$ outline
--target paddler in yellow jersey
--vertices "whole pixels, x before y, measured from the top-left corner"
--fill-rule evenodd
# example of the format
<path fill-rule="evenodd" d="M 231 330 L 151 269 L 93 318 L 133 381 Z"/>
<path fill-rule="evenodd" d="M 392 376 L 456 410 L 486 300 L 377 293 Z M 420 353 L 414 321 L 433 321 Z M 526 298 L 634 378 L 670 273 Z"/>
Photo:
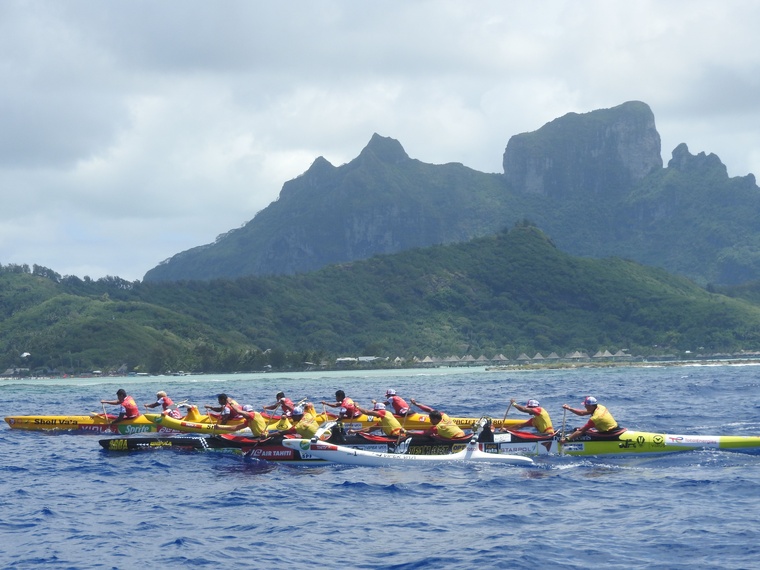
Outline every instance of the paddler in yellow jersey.
<path fill-rule="evenodd" d="M 291 428 L 283 433 L 296 433 L 304 439 L 310 439 L 315 436 L 320 426 L 313 404 L 307 402 L 303 405 L 296 405 L 292 411 L 292 417 L 295 423 Z"/>
<path fill-rule="evenodd" d="M 433 426 L 430 431 L 431 435 L 436 435 L 445 439 L 453 439 L 466 436 L 463 430 L 445 413 L 418 402 L 414 399 L 410 399 L 411 403 L 429 414 L 430 421 Z"/>
<path fill-rule="evenodd" d="M 263 414 L 255 412 L 252 406 L 246 405 L 241 409 L 240 414 L 246 420 L 245 423 L 241 423 L 234 431 L 239 431 L 248 427 L 251 431 L 254 437 L 258 437 L 261 438 L 270 435 L 267 428 L 268 424 L 267 418 L 263 416 Z"/>
<path fill-rule="evenodd" d="M 378 402 L 374 402 L 373 410 L 366 410 L 358 406 L 357 409 L 368 416 L 373 417 L 378 417 L 380 420 L 380 428 L 386 436 L 395 437 L 402 437 L 406 432 L 395 416 L 387 409 L 385 404 Z M 361 432 L 369 432 L 373 430 L 377 430 L 379 426 L 371 426 L 361 430 L 353 431 L 353 433 Z M 350 429 L 348 433 L 352 433 Z"/>
<path fill-rule="evenodd" d="M 505 428 L 501 431 L 505 431 L 527 427 L 533 427 L 539 434 L 548 435 L 554 435 L 554 430 L 551 419 L 548 412 L 545 408 L 541 408 L 538 400 L 534 399 L 529 399 L 525 406 L 516 403 L 516 399 L 511 399 L 511 405 L 516 409 L 521 412 L 534 416 L 523 423 L 509 428 Z"/>
<path fill-rule="evenodd" d="M 620 428 L 616 421 L 606 407 L 599 404 L 596 398 L 592 396 L 588 396 L 584 399 L 583 404 L 585 409 L 581 410 L 573 408 L 565 404 L 561 407 L 579 416 L 591 416 L 589 420 L 584 426 L 577 428 L 569 435 L 561 441 L 571 441 L 583 435 L 593 427 L 598 433 L 603 434 L 615 431 Z"/>

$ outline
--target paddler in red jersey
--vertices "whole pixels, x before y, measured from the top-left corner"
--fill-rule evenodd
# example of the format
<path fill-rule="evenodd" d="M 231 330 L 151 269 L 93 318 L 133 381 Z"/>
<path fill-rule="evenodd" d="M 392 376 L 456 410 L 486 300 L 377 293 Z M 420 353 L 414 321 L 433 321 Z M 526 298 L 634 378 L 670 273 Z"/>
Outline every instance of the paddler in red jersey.
<path fill-rule="evenodd" d="M 156 402 L 145 404 L 145 408 L 152 409 L 160 405 L 162 408 L 164 414 L 176 419 L 180 419 L 182 415 L 180 411 L 165 391 L 158 391 L 156 395 Z"/>
<path fill-rule="evenodd" d="M 379 429 L 381 429 L 386 436 L 397 437 L 403 437 L 406 433 L 403 427 L 391 412 L 386 409 L 386 404 L 375 402 L 373 406 L 374 410 L 366 410 L 357 406 L 358 411 L 368 416 L 380 418 L 380 426 L 372 426 L 354 431 L 349 430 L 349 433 L 368 432 Z"/>
<path fill-rule="evenodd" d="M 397 415 L 404 416 L 412 412 L 411 408 L 404 399 L 397 395 L 396 391 L 392 389 L 387 389 L 385 396 L 386 398 L 385 405 L 393 407 L 393 413 Z"/>
<path fill-rule="evenodd" d="M 561 440 L 564 441 L 571 441 L 583 435 L 589 430 L 593 428 L 599 433 L 603 434 L 616 431 L 619 427 L 616 421 L 605 406 L 599 404 L 596 398 L 592 396 L 588 396 L 583 400 L 584 410 L 575 409 L 565 404 L 561 407 L 577 415 L 581 416 L 590 415 L 590 419 L 584 426 L 577 428 L 569 435 Z"/>
<path fill-rule="evenodd" d="M 362 413 L 356 406 L 355 402 L 350 398 L 346 397 L 344 390 L 337 390 L 335 394 L 336 402 L 331 402 L 321 401 L 321 404 L 327 406 L 340 408 L 339 419 L 352 419 L 361 415 Z"/>
<path fill-rule="evenodd" d="M 295 405 L 292 400 L 286 397 L 284 392 L 278 392 L 276 396 L 276 403 L 274 404 L 263 406 L 263 410 L 273 411 L 280 407 L 282 410 L 282 415 L 287 417 L 291 417 L 294 409 L 295 409 Z"/>
<path fill-rule="evenodd" d="M 220 413 L 217 424 L 226 424 L 233 420 L 242 418 L 242 408 L 235 400 L 223 393 L 217 395 L 218 402 L 221 406 L 212 406 L 206 405 L 205 408 Z"/>
<path fill-rule="evenodd" d="M 132 396 L 129 396 L 124 389 L 119 389 L 117 392 L 117 400 L 113 401 L 101 400 L 101 404 L 114 405 L 120 405 L 121 407 L 119 416 L 115 419 L 114 419 L 112 423 L 116 423 L 123 420 L 137 418 L 140 414 L 139 408 Z"/>
<path fill-rule="evenodd" d="M 527 427 L 533 427 L 539 434 L 550 435 L 554 435 L 554 430 L 551 419 L 547 410 L 540 407 L 539 401 L 535 399 L 528 400 L 525 406 L 516 403 L 516 399 L 511 399 L 511 405 L 520 412 L 527 413 L 533 416 L 523 423 L 509 428 L 502 428 L 502 432 Z"/>
<path fill-rule="evenodd" d="M 415 401 L 415 399 L 410 399 L 411 403 L 429 414 L 430 421 L 433 426 L 430 431 L 431 435 L 436 435 L 445 439 L 454 439 L 466 436 L 460 427 L 445 413 Z"/>

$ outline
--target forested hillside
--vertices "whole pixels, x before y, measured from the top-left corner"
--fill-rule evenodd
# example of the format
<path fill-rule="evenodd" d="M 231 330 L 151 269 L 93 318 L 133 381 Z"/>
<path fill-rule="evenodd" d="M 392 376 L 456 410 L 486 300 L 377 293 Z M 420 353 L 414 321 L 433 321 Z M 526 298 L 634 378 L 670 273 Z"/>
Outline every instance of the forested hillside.
<path fill-rule="evenodd" d="M 152 371 L 181 370 L 228 371 L 294 366 L 329 356 L 370 355 L 393 358 L 432 355 L 502 353 L 512 359 L 522 352 L 564 353 L 574 350 L 624 349 L 644 355 L 671 350 L 729 351 L 760 348 L 760 307 L 706 291 L 688 280 L 617 258 L 600 260 L 574 257 L 560 251 L 544 233 L 529 224 L 521 224 L 510 231 L 460 244 L 422 248 L 331 267 L 308 274 L 172 283 L 129 283 L 116 279 L 93 281 L 60 277 L 40 267 L 31 272 L 4 270 L 0 299 L 5 315 L 0 328 L 0 340 L 5 366 L 19 366 L 19 355 L 29 351 L 36 367 L 126 368 Z"/>

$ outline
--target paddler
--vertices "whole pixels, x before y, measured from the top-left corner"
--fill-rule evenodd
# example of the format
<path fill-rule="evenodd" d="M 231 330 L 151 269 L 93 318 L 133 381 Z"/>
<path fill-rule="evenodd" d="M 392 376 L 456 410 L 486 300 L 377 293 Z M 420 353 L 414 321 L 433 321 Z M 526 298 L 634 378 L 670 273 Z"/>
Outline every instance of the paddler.
<path fill-rule="evenodd" d="M 220 406 L 212 406 L 206 405 L 205 408 L 220 413 L 217 424 L 225 424 L 233 420 L 238 419 L 243 417 L 242 412 L 242 407 L 233 399 L 224 393 L 216 395 Z"/>
<path fill-rule="evenodd" d="M 140 414 L 139 408 L 133 397 L 128 395 L 124 389 L 121 388 L 116 391 L 117 397 L 116 401 L 100 400 L 101 404 L 112 405 L 120 405 L 121 407 L 119 416 L 111 422 L 114 423 L 124 420 L 137 418 Z"/>
<path fill-rule="evenodd" d="M 539 434 L 550 435 L 554 435 L 554 430 L 551 419 L 547 410 L 541 407 L 539 401 L 535 399 L 529 399 L 524 406 L 517 403 L 515 399 L 511 399 L 511 405 L 519 411 L 533 416 L 523 423 L 507 428 L 502 428 L 502 431 L 508 431 L 514 429 L 518 429 L 526 427 L 533 427 Z"/>
<path fill-rule="evenodd" d="M 312 403 L 307 403 L 295 407 L 293 411 L 292 418 L 296 422 L 291 429 L 284 433 L 296 433 L 304 439 L 310 439 L 315 436 L 320 426 L 319 422 L 317 419 L 317 413 Z"/>
<path fill-rule="evenodd" d="M 180 411 L 171 398 L 167 394 L 165 391 L 158 391 L 156 395 L 157 400 L 152 403 L 145 404 L 145 408 L 152 409 L 157 407 L 160 405 L 164 414 L 176 419 L 180 419 L 182 415 Z"/>
<path fill-rule="evenodd" d="M 268 420 L 260 413 L 255 412 L 251 406 L 246 406 L 240 411 L 241 415 L 246 421 L 240 424 L 238 428 L 233 431 L 238 431 L 248 427 L 251 431 L 254 437 L 264 437 L 268 436 Z"/>
<path fill-rule="evenodd" d="M 321 404 L 327 406 L 340 408 L 339 419 L 352 419 L 361 415 L 363 413 L 360 412 L 351 398 L 346 397 L 344 390 L 337 390 L 335 394 L 336 402 L 331 402 L 321 401 Z"/>
<path fill-rule="evenodd" d="M 282 410 L 282 414 L 290 418 L 294 409 L 295 405 L 292 400 L 286 397 L 284 392 L 281 391 L 276 394 L 276 403 L 274 404 L 263 406 L 263 410 L 275 411 L 279 406 Z"/>
<path fill-rule="evenodd" d="M 397 415 L 404 416 L 412 412 L 410 407 L 405 400 L 398 396 L 394 389 L 388 389 L 385 395 L 386 399 L 385 403 L 386 407 L 391 406 L 393 409 L 393 413 Z"/>
<path fill-rule="evenodd" d="M 386 436 L 395 437 L 403 437 L 406 433 L 403 427 L 391 412 L 386 409 L 386 405 L 376 401 L 373 406 L 373 410 L 366 410 L 357 406 L 357 409 L 368 416 L 380 418 L 380 428 Z M 349 429 L 349 433 L 354 433 L 363 432 L 367 433 L 373 430 L 377 430 L 379 426 L 370 426 L 359 430 L 353 431 Z"/>
<path fill-rule="evenodd" d="M 445 439 L 454 439 L 466 436 L 460 427 L 445 413 L 420 403 L 414 399 L 410 399 L 411 403 L 429 414 L 430 421 L 433 426 L 430 431 L 431 435 L 436 435 Z"/>
<path fill-rule="evenodd" d="M 588 396 L 583 400 L 584 409 L 582 410 L 573 408 L 566 404 L 561 407 L 579 416 L 591 416 L 589 420 L 584 426 L 577 428 L 569 435 L 561 440 L 562 442 L 571 441 L 583 435 L 589 430 L 593 428 L 599 433 L 603 434 L 615 431 L 620 429 L 616 421 L 605 406 L 599 404 L 596 398 L 592 396 Z"/>

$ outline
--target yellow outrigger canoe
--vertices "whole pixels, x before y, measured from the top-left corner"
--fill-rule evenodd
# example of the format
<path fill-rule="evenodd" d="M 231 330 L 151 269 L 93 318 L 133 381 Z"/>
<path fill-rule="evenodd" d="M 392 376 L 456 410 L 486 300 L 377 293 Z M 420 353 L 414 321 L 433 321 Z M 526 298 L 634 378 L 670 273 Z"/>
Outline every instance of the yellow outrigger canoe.
<path fill-rule="evenodd" d="M 161 414 L 146 414 L 147 418 L 153 421 L 158 425 L 176 432 L 193 433 L 220 434 L 233 432 L 246 433 L 240 426 L 242 422 L 237 420 L 228 425 L 220 425 L 215 423 L 215 418 L 207 416 L 191 415 L 194 408 L 193 407 L 185 418 L 177 419 Z M 399 421 L 406 430 L 422 430 L 432 427 L 427 414 L 414 413 L 404 417 L 398 417 Z M 379 418 L 372 416 L 362 415 L 355 418 L 341 420 L 345 429 L 360 429 L 380 426 Z M 292 425 L 288 419 L 273 415 L 269 422 L 267 430 L 278 431 L 289 429 Z M 455 417 L 451 420 L 464 429 L 469 429 L 478 422 L 480 418 Z M 524 423 L 524 420 L 516 419 L 507 419 L 505 420 L 491 420 L 495 427 L 509 427 Z M 316 416 L 320 423 L 336 420 L 337 415 L 321 413 Z"/>
<path fill-rule="evenodd" d="M 11 416 L 3 418 L 11 429 L 38 431 L 67 431 L 79 433 L 106 434 L 117 434 L 126 435 L 151 432 L 172 433 L 165 426 L 159 426 L 144 415 L 114 423 L 115 416 L 107 416 L 93 412 L 89 415 L 53 415 Z"/>
<path fill-rule="evenodd" d="M 11 429 L 39 431 L 66 431 L 78 433 L 113 434 L 124 435 L 155 432 L 167 434 L 174 433 L 227 433 L 238 431 L 240 425 L 244 423 L 242 419 L 233 420 L 230 425 L 217 425 L 217 417 L 201 414 L 196 406 L 189 406 L 187 415 L 181 421 L 162 414 L 143 414 L 134 419 L 112 423 L 116 416 L 92 412 L 88 415 L 41 415 L 9 416 L 4 418 Z M 406 430 L 421 430 L 431 427 L 428 414 L 413 413 L 405 417 L 399 417 L 399 421 Z M 363 415 L 356 418 L 343 420 L 343 424 L 346 429 L 360 429 L 379 425 L 379 418 Z M 289 421 L 278 416 L 273 416 L 268 427 L 272 430 L 281 430 L 290 428 Z M 524 422 L 524 419 L 492 419 L 493 427 L 513 427 Z M 453 421 L 464 429 L 470 429 L 480 418 L 469 417 L 451 417 Z M 317 417 L 320 422 L 335 420 L 337 416 L 329 413 L 320 413 Z M 239 433 L 246 434 L 241 429 Z"/>

